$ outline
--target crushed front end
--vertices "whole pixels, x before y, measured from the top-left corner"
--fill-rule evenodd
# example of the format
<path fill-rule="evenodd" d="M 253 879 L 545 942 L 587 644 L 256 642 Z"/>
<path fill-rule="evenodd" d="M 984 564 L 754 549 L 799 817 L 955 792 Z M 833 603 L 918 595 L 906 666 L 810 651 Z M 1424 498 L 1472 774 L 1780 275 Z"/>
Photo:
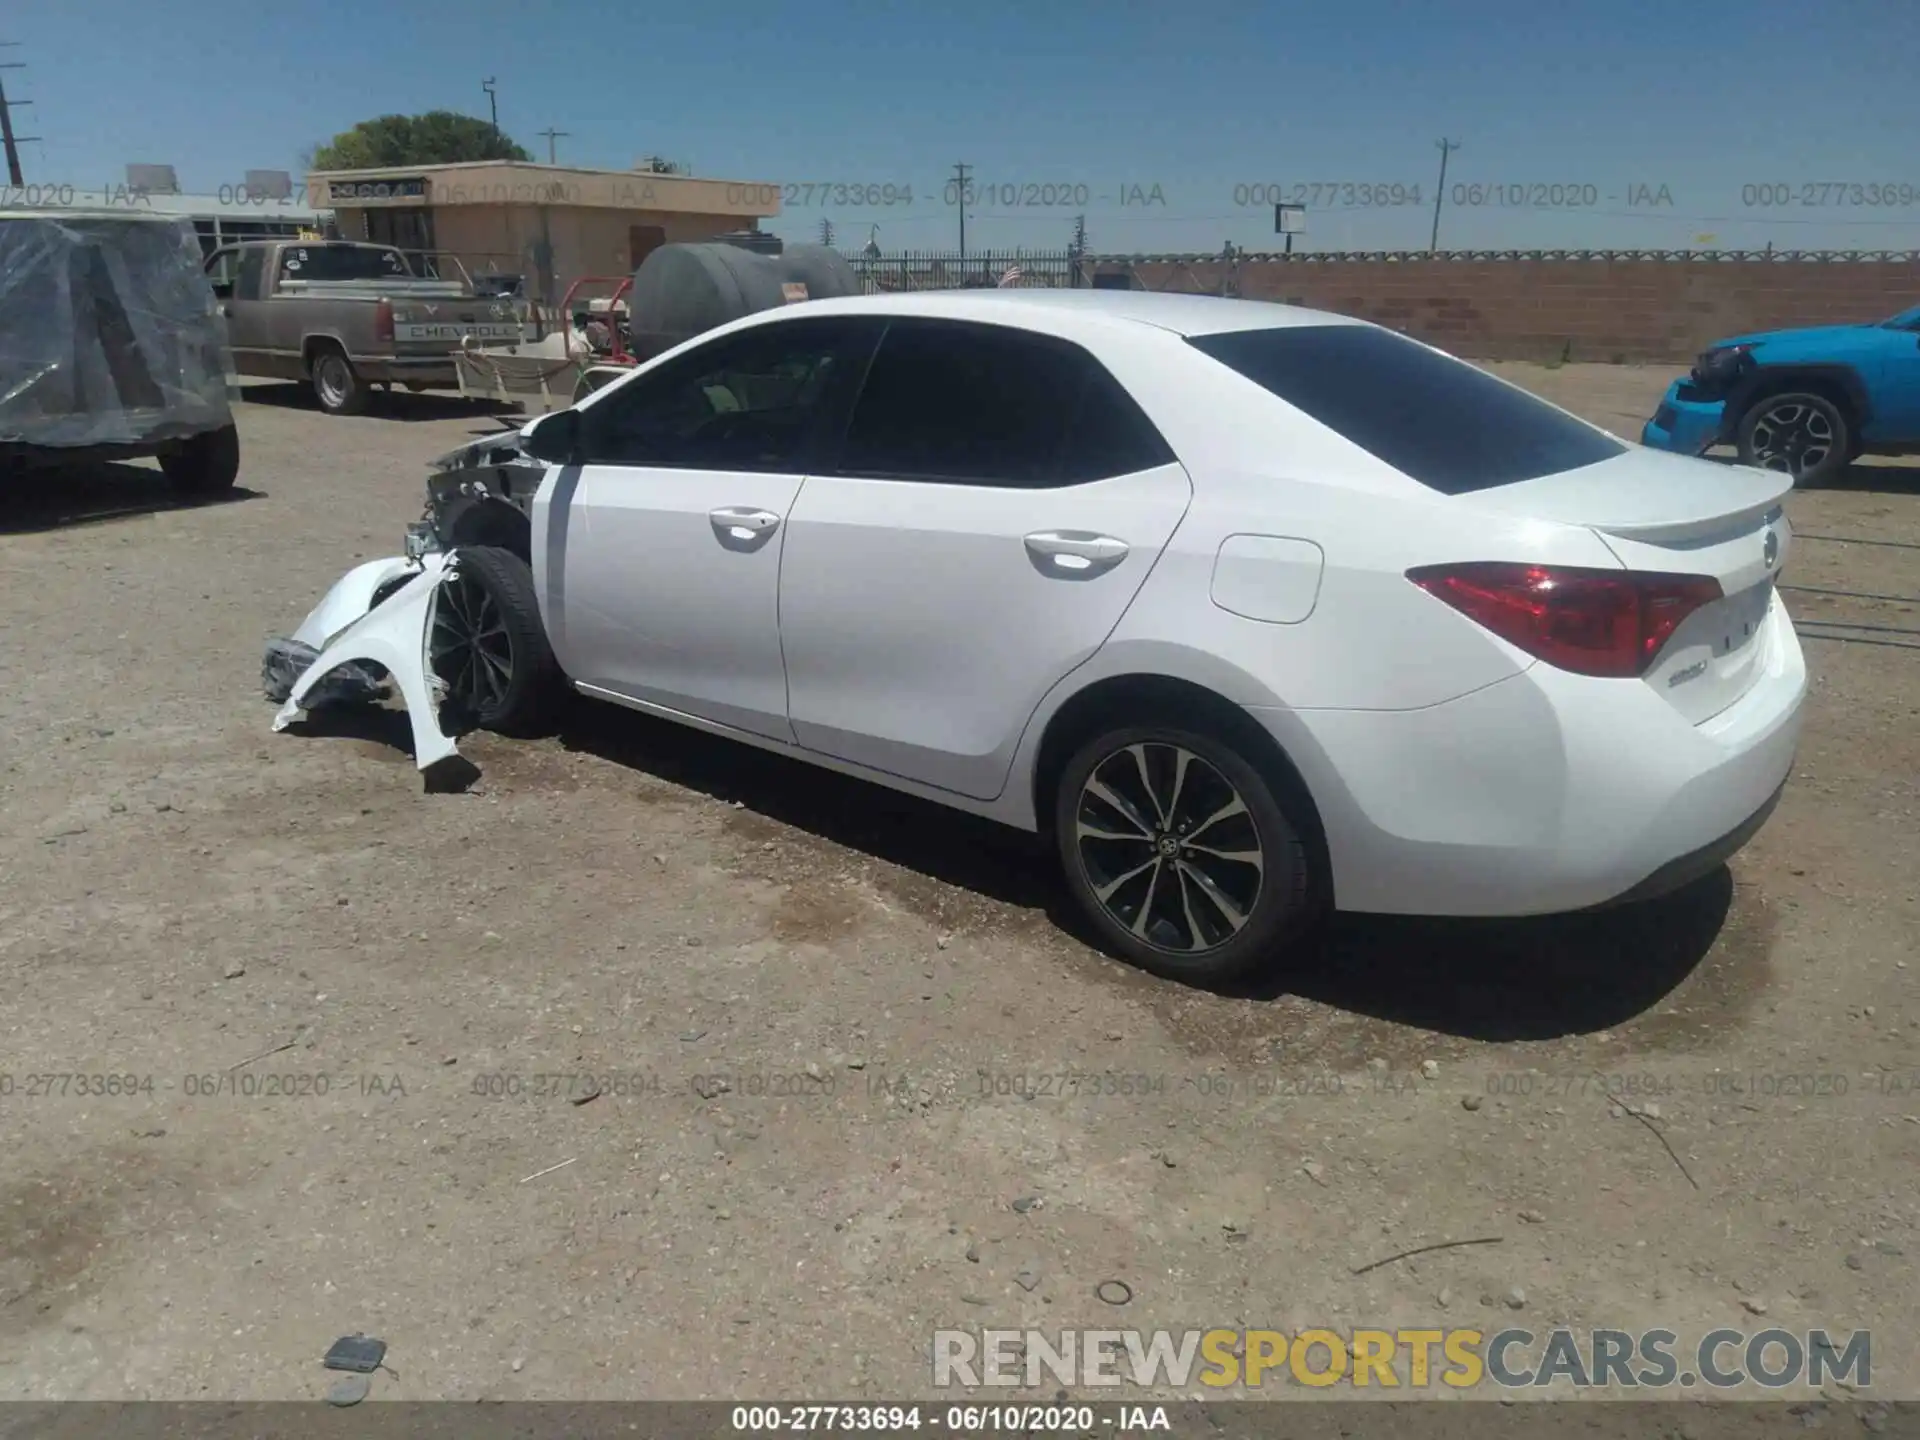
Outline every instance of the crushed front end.
<path fill-rule="evenodd" d="M 1648 447 L 1697 456 L 1718 444 L 1731 443 L 1729 401 L 1754 369 L 1750 345 L 1721 345 L 1701 353 L 1688 375 L 1672 383 L 1653 416 L 1643 427 L 1640 443 Z"/>

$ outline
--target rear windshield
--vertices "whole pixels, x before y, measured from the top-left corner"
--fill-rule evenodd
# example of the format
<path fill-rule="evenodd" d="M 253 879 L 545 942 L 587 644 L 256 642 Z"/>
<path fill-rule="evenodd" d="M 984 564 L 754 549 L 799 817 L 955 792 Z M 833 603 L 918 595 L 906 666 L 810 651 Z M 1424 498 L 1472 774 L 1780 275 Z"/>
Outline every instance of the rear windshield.
<path fill-rule="evenodd" d="M 399 251 L 343 245 L 292 246 L 282 252 L 281 278 L 289 280 L 338 281 L 376 281 L 408 277 L 410 273 Z"/>
<path fill-rule="evenodd" d="M 1271 327 L 1189 338 L 1191 345 L 1266 389 L 1411 478 L 1441 493 L 1457 494 L 1519 482 L 1604 461 L 1626 452 L 1619 442 L 1469 364 L 1446 357 L 1393 332 L 1370 326 Z"/>

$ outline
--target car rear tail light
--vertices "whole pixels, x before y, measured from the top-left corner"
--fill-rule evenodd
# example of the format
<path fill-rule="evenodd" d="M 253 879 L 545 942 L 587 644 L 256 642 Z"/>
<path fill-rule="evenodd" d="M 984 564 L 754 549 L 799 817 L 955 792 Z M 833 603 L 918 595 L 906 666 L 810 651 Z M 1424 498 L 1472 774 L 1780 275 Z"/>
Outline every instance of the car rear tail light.
<path fill-rule="evenodd" d="M 395 335 L 395 319 L 393 307 L 390 301 L 383 299 L 377 303 L 375 318 L 375 333 L 377 341 L 391 343 Z"/>
<path fill-rule="evenodd" d="M 1686 616 L 1724 596 L 1719 582 L 1712 577 L 1485 562 L 1410 570 L 1406 578 L 1515 646 L 1560 669 L 1595 677 L 1632 678 L 1644 675 Z"/>

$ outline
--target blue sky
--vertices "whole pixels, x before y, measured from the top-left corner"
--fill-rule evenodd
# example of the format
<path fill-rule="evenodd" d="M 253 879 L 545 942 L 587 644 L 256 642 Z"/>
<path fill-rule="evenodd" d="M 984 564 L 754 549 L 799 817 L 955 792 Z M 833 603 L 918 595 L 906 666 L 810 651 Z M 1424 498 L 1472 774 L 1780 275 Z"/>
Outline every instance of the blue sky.
<path fill-rule="evenodd" d="M 983 188 L 967 220 L 969 249 L 1063 246 L 1082 208 L 1096 250 L 1162 252 L 1279 248 L 1267 187 L 1305 187 L 1309 249 L 1424 248 L 1429 238 L 1442 135 L 1461 142 L 1449 162 L 1442 248 L 1627 247 L 1746 246 L 1920 249 L 1920 3 L 1897 0 L 1343 0 L 1309 5 L 1061 0 L 921 4 L 828 0 L 799 4 L 655 5 L 626 0 L 329 1 L 323 6 L 172 0 L 46 0 L 10 9 L 8 94 L 35 102 L 15 113 L 29 182 L 116 184 L 130 160 L 174 164 L 187 190 L 213 192 L 255 168 L 294 168 L 314 144 L 373 114 L 451 108 L 486 116 L 482 79 L 496 76 L 501 126 L 542 159 L 553 126 L 561 162 L 623 168 L 649 152 L 690 163 L 696 175 L 819 186 L 894 186 L 893 204 L 800 203 L 769 227 L 796 239 L 829 219 L 843 245 L 951 247 L 959 223 L 943 187 L 963 161 Z"/>

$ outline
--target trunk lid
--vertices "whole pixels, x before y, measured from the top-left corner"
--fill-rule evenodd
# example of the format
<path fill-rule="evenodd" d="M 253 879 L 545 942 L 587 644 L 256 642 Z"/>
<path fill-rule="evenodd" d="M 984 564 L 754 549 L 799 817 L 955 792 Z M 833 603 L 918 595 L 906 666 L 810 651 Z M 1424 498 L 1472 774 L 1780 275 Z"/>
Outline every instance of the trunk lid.
<path fill-rule="evenodd" d="M 1643 680 L 1694 724 L 1704 723 L 1739 700 L 1764 672 L 1767 659 L 1765 623 L 1775 602 L 1774 585 L 1787 560 L 1792 534 L 1782 505 L 1793 484 L 1787 475 L 1631 447 L 1624 455 L 1579 469 L 1456 497 L 1461 505 L 1591 528 L 1628 570 L 1714 577 L 1724 597 L 1691 613 L 1676 630 Z"/>

